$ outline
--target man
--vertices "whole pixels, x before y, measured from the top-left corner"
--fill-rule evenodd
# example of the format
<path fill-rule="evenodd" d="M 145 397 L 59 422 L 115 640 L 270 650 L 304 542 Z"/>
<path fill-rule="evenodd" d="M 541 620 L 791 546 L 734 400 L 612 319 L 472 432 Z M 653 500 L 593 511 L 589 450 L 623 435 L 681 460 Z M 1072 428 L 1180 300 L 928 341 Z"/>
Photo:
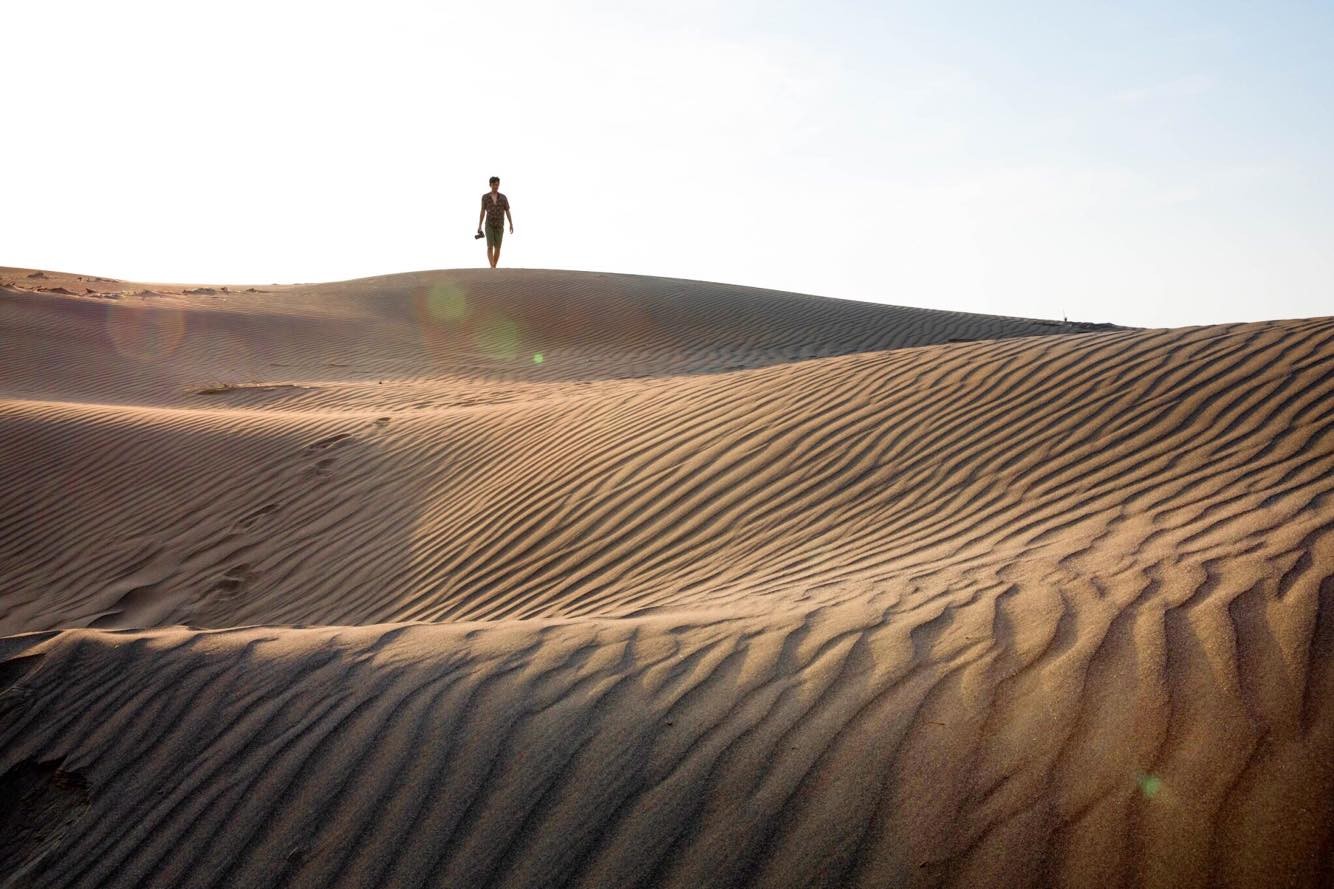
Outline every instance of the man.
<path fill-rule="evenodd" d="M 478 237 L 482 235 L 483 230 L 482 225 L 485 219 L 485 232 L 488 259 L 492 269 L 496 268 L 498 262 L 506 218 L 508 218 L 510 234 L 514 232 L 512 217 L 508 201 L 505 195 L 499 192 L 500 177 L 492 176 L 489 181 L 491 190 L 482 196 L 481 212 L 479 218 Z"/>

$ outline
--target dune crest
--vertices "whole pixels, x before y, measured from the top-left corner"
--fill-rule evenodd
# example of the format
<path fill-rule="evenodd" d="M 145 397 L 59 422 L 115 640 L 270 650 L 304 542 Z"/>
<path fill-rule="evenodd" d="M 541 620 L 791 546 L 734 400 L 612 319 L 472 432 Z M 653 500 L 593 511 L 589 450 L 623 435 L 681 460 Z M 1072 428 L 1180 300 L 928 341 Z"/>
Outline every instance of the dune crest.
<path fill-rule="evenodd" d="M 1214 886 L 1334 886 L 1334 317 L 1157 331 L 935 312 L 677 280 L 566 272 L 438 272 L 302 286 L 135 285 L 90 277 L 0 268 L 0 330 L 13 349 L 0 383 L 0 786 L 39 817 L 0 829 L 0 886 Z"/>

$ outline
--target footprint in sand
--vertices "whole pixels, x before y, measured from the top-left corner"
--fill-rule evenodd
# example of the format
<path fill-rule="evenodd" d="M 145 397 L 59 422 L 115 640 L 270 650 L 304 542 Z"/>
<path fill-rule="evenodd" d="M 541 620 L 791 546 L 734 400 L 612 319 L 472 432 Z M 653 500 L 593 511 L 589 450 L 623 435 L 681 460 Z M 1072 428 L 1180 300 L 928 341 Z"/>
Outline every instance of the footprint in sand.
<path fill-rule="evenodd" d="M 326 457 L 316 462 L 314 466 L 308 467 L 305 473 L 306 478 L 327 478 L 332 477 L 332 468 L 337 461 L 331 457 Z"/>
<path fill-rule="evenodd" d="M 253 570 L 250 564 L 242 562 L 230 566 L 222 576 L 210 586 L 198 608 L 198 617 L 206 626 L 225 625 L 231 618 L 231 613 L 235 604 L 259 577 L 259 573 Z"/>
<path fill-rule="evenodd" d="M 351 442 L 352 436 L 346 433 L 340 433 L 323 438 L 306 446 L 305 451 L 312 454 L 343 446 Z"/>
<path fill-rule="evenodd" d="M 0 847 L 0 860 L 9 874 L 41 867 L 40 863 L 57 845 L 65 833 L 90 806 L 92 795 L 88 782 L 81 772 L 64 768 L 64 757 L 39 761 L 31 758 L 20 761 L 0 774 L 0 797 L 11 803 L 0 814 L 0 836 L 5 838 Z"/>
<path fill-rule="evenodd" d="M 245 515 L 232 526 L 235 531 L 249 531 L 264 518 L 279 512 L 283 508 L 283 503 L 271 502 Z"/>

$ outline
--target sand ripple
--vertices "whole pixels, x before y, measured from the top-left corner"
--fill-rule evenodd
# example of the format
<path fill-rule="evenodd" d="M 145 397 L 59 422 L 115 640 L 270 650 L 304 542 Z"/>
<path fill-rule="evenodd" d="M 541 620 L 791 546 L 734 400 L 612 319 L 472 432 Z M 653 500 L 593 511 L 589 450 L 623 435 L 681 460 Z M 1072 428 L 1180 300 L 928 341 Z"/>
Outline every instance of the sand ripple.
<path fill-rule="evenodd" d="M 0 796 L 0 886 L 1334 886 L 1334 318 L 1137 331 L 873 306 L 693 282 L 575 273 L 430 273 L 301 288 L 182 288 L 0 269 L 0 333 L 23 354 L 0 370 L 0 602 L 0 652 Z"/>

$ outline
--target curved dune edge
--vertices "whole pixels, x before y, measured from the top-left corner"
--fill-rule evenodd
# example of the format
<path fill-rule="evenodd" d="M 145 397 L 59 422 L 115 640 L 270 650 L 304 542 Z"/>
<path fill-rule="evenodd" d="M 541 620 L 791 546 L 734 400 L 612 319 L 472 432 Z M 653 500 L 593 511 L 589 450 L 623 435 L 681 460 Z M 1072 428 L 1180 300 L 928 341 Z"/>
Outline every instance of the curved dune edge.
<path fill-rule="evenodd" d="M 0 886 L 1334 886 L 1334 318 L 1146 332 L 877 307 L 718 285 L 579 273 L 427 273 L 261 292 L 158 286 L 112 291 L 119 281 L 0 269 L 0 330 L 24 360 L 0 366 L 0 627 L 0 758 L 0 858 Z M 509 340 L 474 319 L 505 316 Z M 527 359 L 542 329 L 542 363 Z"/>
<path fill-rule="evenodd" d="M 601 273 L 536 270 L 460 270 L 412 273 L 328 284 L 241 287 L 155 285 L 0 267 L 0 329 L 6 333 L 6 363 L 0 383 L 8 397 L 90 403 L 193 407 L 273 406 L 273 394 L 287 409 L 338 410 L 439 405 L 451 393 L 467 401 L 491 390 L 482 381 L 572 382 L 705 374 L 747 369 L 821 357 L 940 343 L 1116 329 L 1112 325 L 1057 322 L 889 306 L 706 282 Z"/>
<path fill-rule="evenodd" d="M 817 359 L 728 374 L 572 383 L 525 384 L 486 404 L 309 411 L 273 408 L 152 408 L 37 401 L 3 402 L 8 445 L 0 483 L 12 495 L 0 527 L 8 590 L 0 632 L 87 626 L 318 624 L 635 615 L 656 609 L 725 608 L 752 612 L 867 593 L 920 598 L 1027 578 L 1099 594 L 1147 571 L 1257 563 L 1281 573 L 1316 550 L 1331 519 L 1334 320 L 1315 319 L 1176 331 L 1127 331 L 943 345 Z"/>

